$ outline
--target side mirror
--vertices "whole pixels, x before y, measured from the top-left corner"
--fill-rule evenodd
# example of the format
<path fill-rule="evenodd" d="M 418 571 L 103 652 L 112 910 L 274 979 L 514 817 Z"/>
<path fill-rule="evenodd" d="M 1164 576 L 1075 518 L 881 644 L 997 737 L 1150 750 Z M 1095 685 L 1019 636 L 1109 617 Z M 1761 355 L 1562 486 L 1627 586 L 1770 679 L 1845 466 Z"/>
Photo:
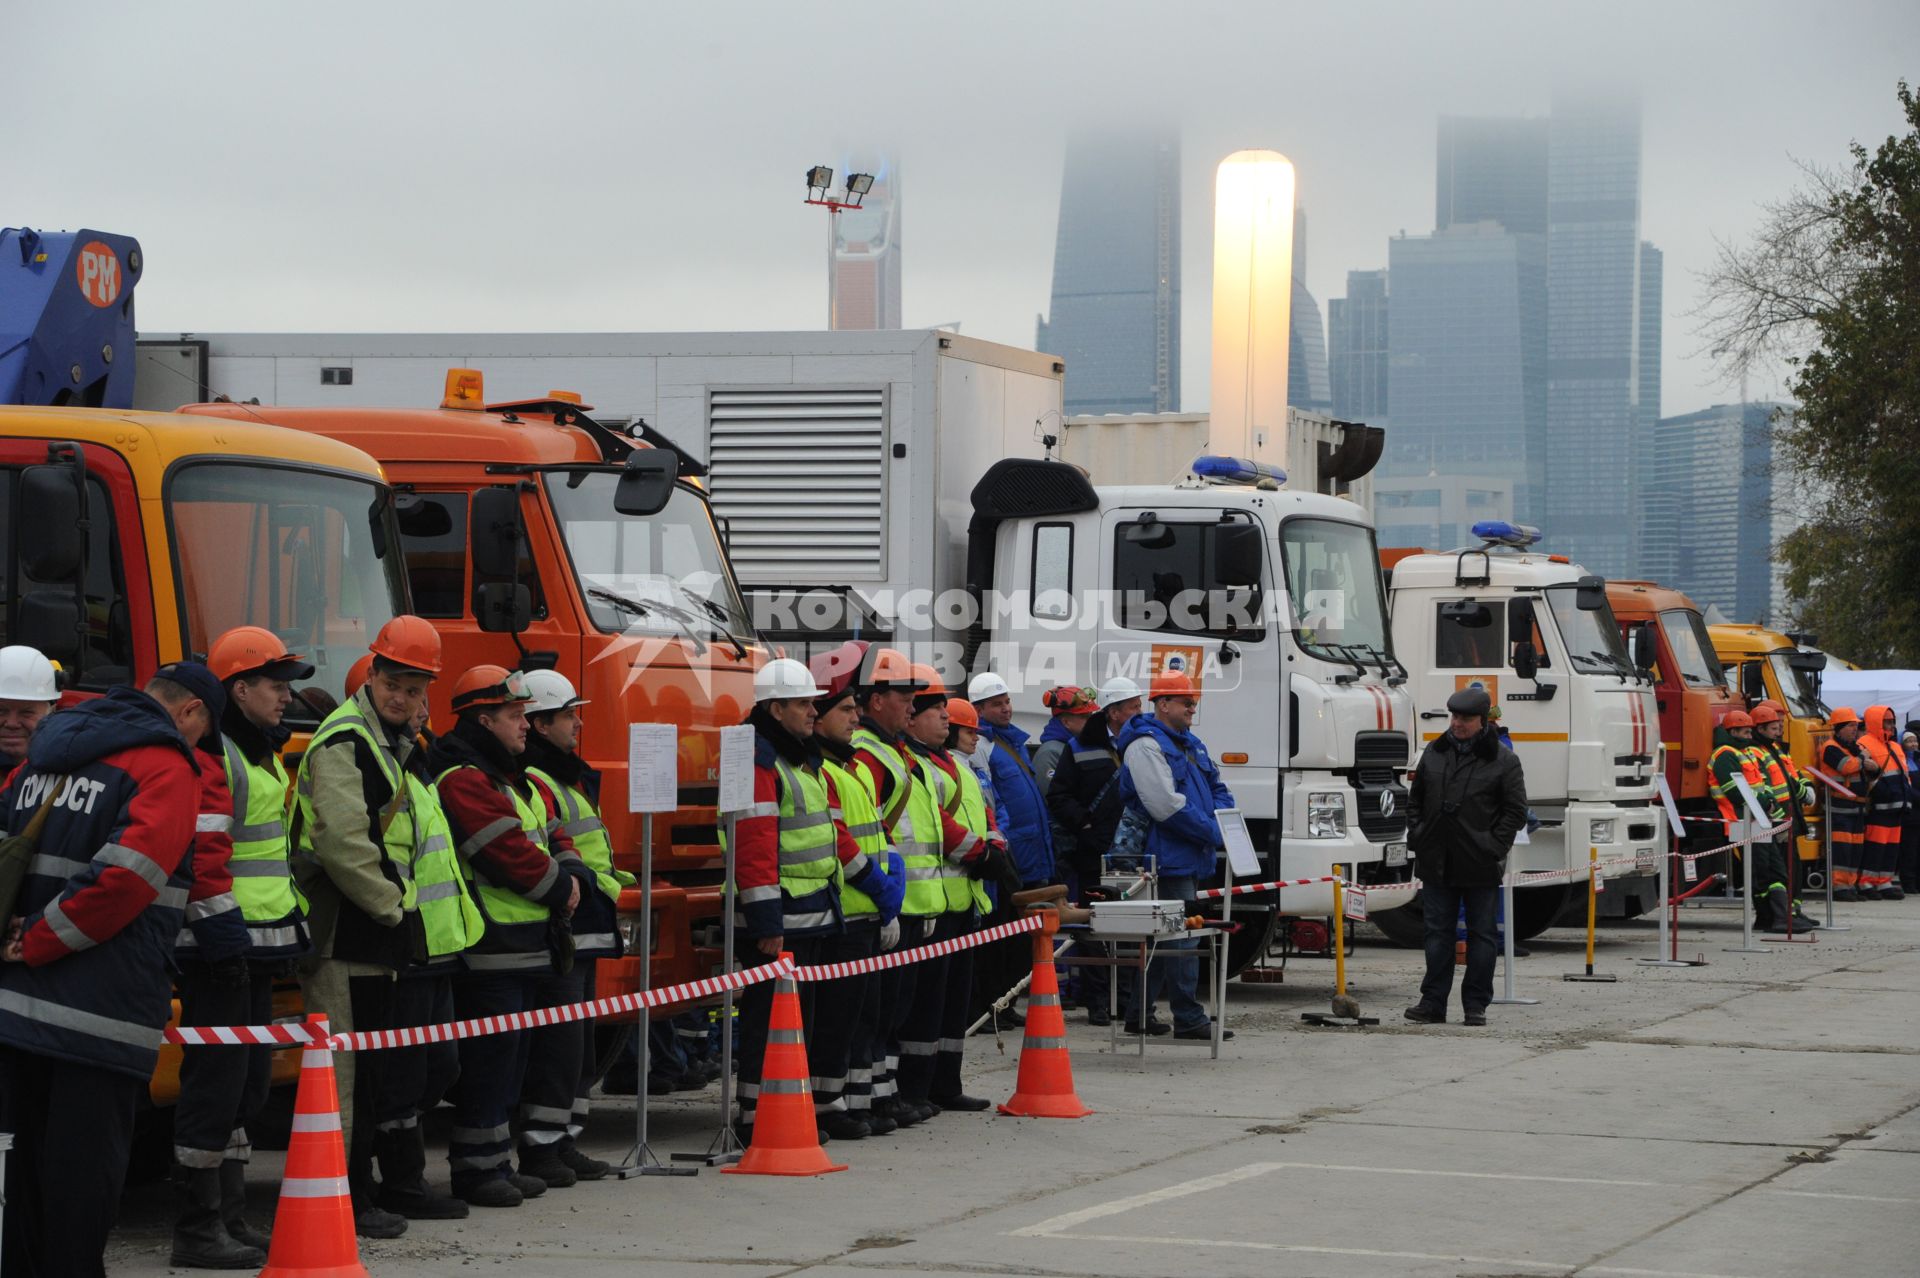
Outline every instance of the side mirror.
<path fill-rule="evenodd" d="M 1828 664 L 1828 656 L 1824 652 L 1796 650 L 1788 656 L 1788 666 L 1794 670 L 1811 673 L 1823 671 Z"/>
<path fill-rule="evenodd" d="M 81 524 L 85 515 L 81 483 L 74 466 L 43 463 L 22 469 L 18 488 L 19 528 L 33 530 L 33 537 L 20 539 L 20 569 L 33 581 L 47 585 L 76 583 L 80 575 L 84 548 Z"/>
<path fill-rule="evenodd" d="M 524 585 L 505 582 L 488 582 L 476 586 L 474 593 L 474 611 L 477 625 L 482 632 L 517 634 L 527 629 L 532 619 L 531 589 Z"/>
<path fill-rule="evenodd" d="M 1123 540 L 1146 549 L 1165 549 L 1173 545 L 1174 539 L 1171 530 L 1151 512 L 1145 512 L 1123 531 Z"/>
<path fill-rule="evenodd" d="M 1212 572 L 1215 583 L 1230 587 L 1254 587 L 1260 584 L 1263 561 L 1261 531 L 1257 526 L 1245 523 L 1228 523 L 1217 526 L 1214 535 Z"/>
<path fill-rule="evenodd" d="M 1440 605 L 1439 614 L 1442 618 L 1462 628 L 1469 629 L 1481 629 L 1490 626 L 1494 615 L 1486 605 L 1470 600 L 1445 602 Z"/>
<path fill-rule="evenodd" d="M 516 487 L 492 487 L 479 490 L 473 495 L 470 521 L 472 562 L 476 578 L 512 578 L 516 571 L 521 535 L 519 492 Z"/>
<path fill-rule="evenodd" d="M 1753 704 L 1767 697 L 1761 665 L 1758 661 L 1749 661 L 1740 666 L 1740 682 L 1742 694 Z"/>
<path fill-rule="evenodd" d="M 1581 578 L 1576 585 L 1576 605 L 1579 611 L 1600 611 L 1608 607 L 1604 580 L 1596 576 L 1587 576 Z"/>
<path fill-rule="evenodd" d="M 1512 665 L 1518 677 L 1531 681 L 1535 680 L 1539 670 L 1538 654 L 1531 638 L 1523 638 L 1516 643 L 1512 659 Z"/>
<path fill-rule="evenodd" d="M 53 591 L 34 591 L 20 597 L 17 606 L 13 642 L 35 648 L 48 658 L 70 668 L 77 664 L 80 656 L 80 632 L 81 616 L 78 603 L 70 594 Z"/>
<path fill-rule="evenodd" d="M 648 517 L 659 513 L 671 497 L 678 472 L 678 461 L 672 452 L 659 449 L 636 449 L 628 458 L 617 482 L 614 497 L 614 506 L 617 513 L 627 516 Z"/>
<path fill-rule="evenodd" d="M 1642 625 L 1636 629 L 1634 633 L 1632 654 L 1634 663 L 1639 669 L 1651 672 L 1657 660 L 1657 649 L 1651 625 Z"/>

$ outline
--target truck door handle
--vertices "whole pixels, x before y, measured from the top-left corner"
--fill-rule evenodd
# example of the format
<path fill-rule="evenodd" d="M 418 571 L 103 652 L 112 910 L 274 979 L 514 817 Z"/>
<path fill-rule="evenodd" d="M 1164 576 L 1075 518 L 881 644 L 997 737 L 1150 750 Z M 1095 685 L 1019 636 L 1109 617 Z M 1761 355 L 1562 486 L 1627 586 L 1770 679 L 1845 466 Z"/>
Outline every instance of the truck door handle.
<path fill-rule="evenodd" d="M 1429 711 L 1421 713 L 1420 717 L 1422 720 L 1441 719 L 1449 718 L 1449 712 L 1445 711 Z"/>

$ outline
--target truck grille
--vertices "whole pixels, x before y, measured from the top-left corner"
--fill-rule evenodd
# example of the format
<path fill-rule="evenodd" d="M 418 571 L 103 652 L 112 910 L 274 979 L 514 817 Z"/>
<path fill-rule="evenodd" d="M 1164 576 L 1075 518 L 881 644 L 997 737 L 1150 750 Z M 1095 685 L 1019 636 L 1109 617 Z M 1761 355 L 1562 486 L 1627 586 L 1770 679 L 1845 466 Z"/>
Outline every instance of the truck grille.
<path fill-rule="evenodd" d="M 1376 732 L 1356 733 L 1355 744 L 1356 766 L 1363 771 L 1385 768 L 1403 772 L 1409 761 L 1409 743 L 1406 734 L 1397 732 Z"/>
<path fill-rule="evenodd" d="M 1401 782 L 1410 754 L 1407 735 L 1397 732 L 1361 732 L 1355 738 L 1356 766 L 1354 776 L 1358 821 L 1362 834 L 1372 843 L 1404 838 L 1407 826 L 1407 791 Z M 1382 795 L 1390 796 L 1390 814 L 1382 811 Z"/>

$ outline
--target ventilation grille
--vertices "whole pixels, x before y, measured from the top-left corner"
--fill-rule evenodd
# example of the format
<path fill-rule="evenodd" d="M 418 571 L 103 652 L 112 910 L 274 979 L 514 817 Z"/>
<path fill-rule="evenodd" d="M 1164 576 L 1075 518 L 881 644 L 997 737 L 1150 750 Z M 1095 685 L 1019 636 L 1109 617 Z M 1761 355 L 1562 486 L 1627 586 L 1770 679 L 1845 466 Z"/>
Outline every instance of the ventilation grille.
<path fill-rule="evenodd" d="M 884 390 L 771 389 L 711 391 L 709 400 L 710 490 L 714 513 L 729 523 L 731 559 L 743 583 L 776 585 L 876 581 L 885 579 L 885 523 L 886 431 Z"/>

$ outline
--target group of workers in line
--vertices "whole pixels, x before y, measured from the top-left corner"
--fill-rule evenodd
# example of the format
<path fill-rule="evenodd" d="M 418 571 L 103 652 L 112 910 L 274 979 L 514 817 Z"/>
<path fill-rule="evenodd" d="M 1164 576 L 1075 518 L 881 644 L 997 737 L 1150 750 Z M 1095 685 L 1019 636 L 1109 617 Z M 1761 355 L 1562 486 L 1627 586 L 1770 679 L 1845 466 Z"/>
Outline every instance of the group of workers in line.
<path fill-rule="evenodd" d="M 623 952 L 614 906 L 631 876 L 617 869 L 599 807 L 599 776 L 578 753 L 583 701 L 560 673 L 479 665 L 454 677 L 451 727 L 437 738 L 428 728 L 428 686 L 443 673 L 440 637 L 425 619 L 402 615 L 384 626 L 346 679 L 347 701 L 303 698 L 325 713 L 290 775 L 282 756 L 288 707 L 315 667 L 265 628 L 242 626 L 215 637 L 204 660 L 167 663 L 149 681 L 60 709 L 54 667 L 31 648 L 0 649 L 0 807 L 10 851 L 30 851 L 0 953 L 0 1128 L 16 1139 L 6 1170 L 5 1272 L 98 1275 L 127 1170 L 136 1120 L 176 993 L 182 1026 L 269 1024 L 275 985 L 291 977 L 334 1032 L 381 1030 L 514 1013 L 593 999 L 595 962 Z M 1012 721 L 1011 691 L 997 674 L 976 675 L 963 699 L 900 652 L 856 642 L 807 663 L 776 659 L 755 675 L 754 805 L 736 818 L 732 900 L 741 962 L 836 962 L 960 937 L 1032 900 L 1086 900 L 1123 811 L 1142 813 L 1145 853 L 1159 859 L 1163 889 L 1191 899 L 1221 840 L 1212 812 L 1233 802 L 1191 726 L 1199 694 L 1183 673 L 1048 692 L 1054 716 L 1036 751 Z M 505 1207 L 613 1170 L 577 1148 L 594 1076 L 591 1020 L 442 1043 L 335 1055 L 349 1194 L 362 1236 L 398 1237 L 412 1220 L 464 1218 L 470 1206 Z M 859 1139 L 989 1104 L 962 1088 L 961 1057 L 972 1012 L 1013 983 L 972 973 L 988 946 L 802 988 L 811 1083 L 822 1138 Z M 171 1261 L 187 1268 L 259 1268 L 271 1240 L 245 1208 L 250 1131 L 267 1099 L 273 1048 L 238 1044 L 184 1050 L 173 1127 L 177 1210 Z M 1211 1037 L 1189 962 L 1155 966 L 1145 990 L 1128 990 L 1127 1019 L 1137 1031 Z M 740 999 L 739 1122 L 751 1126 L 761 1085 L 772 987 L 760 982 Z M 421 1116 L 450 1102 L 450 1195 L 429 1187 Z M 1166 985 L 1175 1024 L 1151 1014 Z"/>

